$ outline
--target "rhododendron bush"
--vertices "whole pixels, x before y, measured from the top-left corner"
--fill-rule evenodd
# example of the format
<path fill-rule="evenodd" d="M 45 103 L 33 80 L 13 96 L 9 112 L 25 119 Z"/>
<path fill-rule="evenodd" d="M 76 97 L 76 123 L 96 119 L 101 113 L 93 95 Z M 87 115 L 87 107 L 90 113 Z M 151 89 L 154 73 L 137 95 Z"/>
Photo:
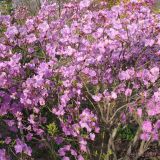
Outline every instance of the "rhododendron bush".
<path fill-rule="evenodd" d="M 92 159 L 107 160 L 112 159 L 114 160 L 137 159 L 143 156 L 151 148 L 155 150 L 160 149 L 159 141 L 160 119 L 160 46 L 160 15 L 153 12 L 151 8 L 152 1 L 140 1 L 132 0 L 126 3 L 121 3 L 108 9 L 106 2 L 96 3 L 89 0 L 83 0 L 83 1 L 64 4 L 62 8 L 54 3 L 48 4 L 47 2 L 42 5 L 41 9 L 37 15 L 32 17 L 26 16 L 26 12 L 15 11 L 12 15 L 0 15 L 0 121 L 0 160 L 26 159 L 45 160 L 57 159 L 68 160 L 94 160 Z"/>

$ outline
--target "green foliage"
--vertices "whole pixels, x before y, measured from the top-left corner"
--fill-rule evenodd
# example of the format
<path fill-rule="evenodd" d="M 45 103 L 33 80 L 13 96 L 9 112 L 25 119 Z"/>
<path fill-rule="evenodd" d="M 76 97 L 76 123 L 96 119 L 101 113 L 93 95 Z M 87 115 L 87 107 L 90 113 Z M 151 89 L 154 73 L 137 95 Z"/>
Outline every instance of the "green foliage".
<path fill-rule="evenodd" d="M 118 136 L 123 140 L 132 141 L 135 136 L 137 129 L 138 128 L 131 126 L 133 125 L 125 125 L 127 126 L 122 127 L 124 126 L 120 126 L 118 130 Z"/>
<path fill-rule="evenodd" d="M 109 157 L 113 155 L 113 151 L 111 150 L 109 150 L 105 155 L 103 152 L 102 157 L 101 159 L 104 160 L 108 159 Z"/>
<path fill-rule="evenodd" d="M 2 140 L 0 140 L 0 146 L 4 144 L 4 141 Z"/>
<path fill-rule="evenodd" d="M 55 123 L 53 122 L 48 125 L 47 126 L 47 130 L 50 135 L 54 136 L 58 133 L 58 129 Z"/>
<path fill-rule="evenodd" d="M 4 0 L 0 1 L 0 12 L 4 14 L 10 14 L 12 11 L 13 10 L 12 5 L 12 1 L 10 0 Z"/>

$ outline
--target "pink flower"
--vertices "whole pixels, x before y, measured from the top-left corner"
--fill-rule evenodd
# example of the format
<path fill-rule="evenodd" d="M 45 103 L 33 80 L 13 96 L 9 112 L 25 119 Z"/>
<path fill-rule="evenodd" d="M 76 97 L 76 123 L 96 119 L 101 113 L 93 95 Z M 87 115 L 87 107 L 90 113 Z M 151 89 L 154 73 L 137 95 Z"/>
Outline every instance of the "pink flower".
<path fill-rule="evenodd" d="M 77 156 L 77 152 L 75 150 L 71 149 L 71 155 L 76 156 Z"/>
<path fill-rule="evenodd" d="M 14 146 L 16 153 L 22 153 L 23 149 L 23 145 L 24 144 L 18 143 Z"/>
<path fill-rule="evenodd" d="M 153 83 L 158 79 L 159 75 L 159 68 L 157 67 L 152 67 L 154 68 L 150 69 L 150 71 L 152 75 L 151 77 L 150 75 L 150 81 Z"/>
<path fill-rule="evenodd" d="M 16 153 L 22 153 L 23 152 L 28 155 L 31 156 L 32 150 L 31 148 L 26 145 L 28 144 L 26 144 L 19 139 L 16 140 L 16 145 L 14 146 Z"/>
<path fill-rule="evenodd" d="M 39 31 L 44 33 L 45 32 L 49 29 L 49 25 L 48 25 L 47 21 L 42 22 L 44 23 L 39 24 L 38 29 Z"/>
<path fill-rule="evenodd" d="M 142 109 L 140 108 L 138 108 L 137 111 L 138 116 L 141 118 L 142 116 Z"/>
<path fill-rule="evenodd" d="M 142 133 L 140 136 L 141 139 L 145 141 L 148 141 L 150 138 L 151 137 L 149 133 Z"/>
<path fill-rule="evenodd" d="M 36 34 L 31 33 L 33 34 L 26 35 L 28 36 L 26 38 L 28 43 L 32 43 L 36 41 L 37 39 L 35 35 Z"/>
<path fill-rule="evenodd" d="M 145 45 L 146 47 L 149 46 L 151 47 L 151 45 L 152 47 L 155 42 L 153 39 L 146 39 L 145 41 Z"/>
<path fill-rule="evenodd" d="M 142 125 L 142 129 L 144 132 L 151 133 L 152 129 L 152 125 L 151 121 L 144 121 Z"/>
<path fill-rule="evenodd" d="M 126 114 L 124 113 L 122 113 L 121 116 L 122 123 L 126 123 Z"/>
<path fill-rule="evenodd" d="M 159 67 L 152 67 L 154 68 L 150 69 L 151 74 L 157 76 L 159 73 Z"/>
<path fill-rule="evenodd" d="M 8 136 L 5 140 L 6 145 L 7 144 L 10 144 L 11 140 L 10 136 L 9 138 Z"/>
<path fill-rule="evenodd" d="M 87 152 L 87 141 L 82 138 L 81 138 L 79 142 L 80 146 L 80 150 L 84 152 Z"/>
<path fill-rule="evenodd" d="M 68 157 L 63 157 L 62 160 L 70 160 L 70 158 Z"/>
<path fill-rule="evenodd" d="M 61 156 L 65 156 L 66 152 L 65 152 L 64 148 L 60 148 L 58 151 L 59 155 Z"/>
<path fill-rule="evenodd" d="M 57 137 L 56 136 L 55 141 L 57 144 L 60 144 L 65 140 L 61 137 Z"/>
<path fill-rule="evenodd" d="M 9 28 L 8 26 L 6 33 L 5 33 L 8 38 L 14 38 L 14 36 L 18 34 L 18 28 L 17 30 L 16 26 L 10 26 Z"/>
<path fill-rule="evenodd" d="M 88 134 L 90 135 L 90 138 L 93 142 L 95 138 L 95 134 L 93 133 Z"/>
<path fill-rule="evenodd" d="M 0 160 L 9 160 L 9 159 L 6 155 L 6 150 L 4 149 L 0 149 Z"/>
<path fill-rule="evenodd" d="M 117 99 L 117 93 L 112 91 L 111 94 L 111 98 L 113 99 Z"/>
<path fill-rule="evenodd" d="M 78 159 L 79 160 L 84 160 L 84 159 L 81 154 L 80 156 L 79 154 Z"/>
<path fill-rule="evenodd" d="M 129 80 L 131 78 L 128 72 L 124 71 L 121 71 L 118 76 L 120 80 Z"/>
<path fill-rule="evenodd" d="M 79 4 L 80 9 L 86 8 L 90 6 L 91 2 L 91 0 L 82 0 Z"/>
<path fill-rule="evenodd" d="M 92 28 L 90 24 L 87 24 L 83 26 L 83 32 L 87 34 L 88 34 L 92 32 Z"/>
<path fill-rule="evenodd" d="M 87 152 L 87 146 L 82 144 L 80 144 L 80 150 L 83 152 Z"/>
<path fill-rule="evenodd" d="M 159 134 L 155 132 L 152 132 L 152 137 L 153 141 L 158 141 L 159 139 Z"/>
<path fill-rule="evenodd" d="M 95 100 L 93 101 L 99 102 L 102 98 L 102 94 L 99 93 L 98 95 L 94 95 L 91 97 Z"/>
<path fill-rule="evenodd" d="M 137 1 L 139 0 L 130 0 L 130 2 L 135 3 L 139 2 Z"/>
<path fill-rule="evenodd" d="M 132 92 L 132 90 L 128 88 L 127 88 L 125 92 L 125 95 L 128 96 L 126 97 L 131 96 Z"/>
<path fill-rule="evenodd" d="M 160 129 L 160 120 L 157 120 L 156 124 L 155 122 L 155 127 L 156 129 Z"/>

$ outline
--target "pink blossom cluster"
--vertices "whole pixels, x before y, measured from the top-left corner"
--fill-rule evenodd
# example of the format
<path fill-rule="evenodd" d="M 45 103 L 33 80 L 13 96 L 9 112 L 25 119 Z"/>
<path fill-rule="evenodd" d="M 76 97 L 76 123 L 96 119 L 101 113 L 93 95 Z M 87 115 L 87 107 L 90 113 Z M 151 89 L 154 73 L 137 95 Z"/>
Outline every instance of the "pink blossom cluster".
<path fill-rule="evenodd" d="M 144 0 L 140 1 L 136 0 L 114 6 L 109 10 L 106 2 L 97 3 L 91 0 L 81 0 L 83 1 L 67 3 L 60 9 L 56 3 L 50 4 L 44 3 L 36 16 L 22 16 L 15 14 L 11 15 L 0 15 L 0 113 L 2 121 L 2 128 L 6 129 L 1 131 L 1 140 L 4 141 L 0 154 L 0 159 L 7 160 L 16 157 L 27 156 L 35 158 L 37 152 L 48 147 L 52 154 L 55 149 L 55 155 L 61 159 L 66 160 L 74 159 L 83 160 L 88 156 L 92 160 L 96 155 L 91 154 L 97 152 L 101 155 L 104 148 L 103 142 L 110 146 L 111 140 L 116 137 L 115 129 L 118 129 L 119 124 L 125 125 L 129 123 L 137 126 L 139 141 L 143 141 L 147 145 L 159 140 L 160 122 L 160 86 L 159 82 L 160 74 L 160 15 L 153 12 L 151 8 L 152 1 Z M 48 132 L 47 127 L 55 121 L 57 132 Z M 104 133 L 106 139 L 98 138 Z M 97 141 L 97 147 L 93 148 L 94 141 Z M 111 139 L 107 137 L 111 134 Z M 116 149 L 112 146 L 112 150 Z"/>

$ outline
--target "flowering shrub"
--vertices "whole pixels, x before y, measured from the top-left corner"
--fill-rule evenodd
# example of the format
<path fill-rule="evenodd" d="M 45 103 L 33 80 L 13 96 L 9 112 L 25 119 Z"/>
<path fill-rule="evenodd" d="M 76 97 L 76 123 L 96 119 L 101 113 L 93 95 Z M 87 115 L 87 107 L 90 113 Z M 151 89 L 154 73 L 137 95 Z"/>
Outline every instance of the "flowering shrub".
<path fill-rule="evenodd" d="M 151 8 L 152 1 L 138 1 L 134 0 L 114 6 L 110 9 L 107 9 L 107 3 L 103 2 L 98 4 L 89 0 L 81 0 L 83 1 L 64 4 L 61 10 L 58 5 L 44 3 L 41 9 L 37 15 L 33 17 L 19 16 L 28 14 L 17 12 L 11 16 L 5 15 L 0 16 L 0 88 L 1 140 L 0 159 L 4 160 L 15 159 L 54 159 L 71 160 L 69 159 L 83 160 L 99 158 L 99 160 L 108 159 L 130 159 L 131 154 L 136 159 L 144 155 L 148 148 L 154 146 L 158 147 L 160 123 L 159 117 L 160 113 L 160 89 L 159 78 L 160 32 L 160 18 L 159 14 L 154 14 Z"/>

